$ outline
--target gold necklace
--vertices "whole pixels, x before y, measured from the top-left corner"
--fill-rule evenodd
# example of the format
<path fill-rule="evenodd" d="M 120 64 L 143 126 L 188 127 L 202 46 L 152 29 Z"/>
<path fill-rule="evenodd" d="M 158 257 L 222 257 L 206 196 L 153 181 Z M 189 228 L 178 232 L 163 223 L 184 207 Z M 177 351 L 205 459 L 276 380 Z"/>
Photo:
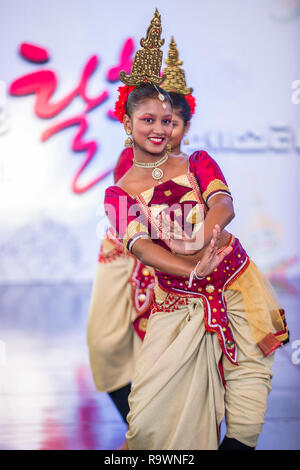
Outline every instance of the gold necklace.
<path fill-rule="evenodd" d="M 156 162 L 153 163 L 149 162 L 144 163 L 133 160 L 134 165 L 135 165 L 142 168 L 153 168 L 152 175 L 153 179 L 157 180 L 161 180 L 164 174 L 162 169 L 158 168 L 160 166 L 166 162 L 168 158 L 168 153 L 166 153 L 163 157 Z"/>
<path fill-rule="evenodd" d="M 187 156 L 187 154 L 183 152 L 182 152 L 178 154 L 174 154 L 170 153 L 170 155 L 172 155 L 176 157 L 183 156 Z"/>

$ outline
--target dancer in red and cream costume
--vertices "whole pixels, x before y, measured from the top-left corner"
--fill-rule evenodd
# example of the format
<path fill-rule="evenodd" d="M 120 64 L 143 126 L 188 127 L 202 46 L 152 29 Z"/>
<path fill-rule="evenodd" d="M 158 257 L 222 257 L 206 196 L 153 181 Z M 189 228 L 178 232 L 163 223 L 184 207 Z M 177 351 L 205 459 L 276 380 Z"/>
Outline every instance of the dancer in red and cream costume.
<path fill-rule="evenodd" d="M 88 329 L 88 342 L 91 366 L 95 383 L 99 392 L 108 392 L 125 421 L 129 411 L 128 402 L 128 397 L 130 390 L 130 383 L 136 358 L 145 335 L 147 323 L 154 297 L 154 273 L 153 269 L 144 265 L 136 257 L 126 250 L 111 227 L 101 244 L 90 306 Z M 165 83 L 164 87 L 169 91 L 174 104 L 172 118 L 173 130 L 170 142 L 172 155 L 179 156 L 185 155 L 181 150 L 182 139 L 187 144 L 186 135 L 189 129 L 191 117 L 194 113 L 196 104 L 191 89 L 186 87 L 184 70 L 181 68 L 182 62 L 178 60 L 178 51 L 173 37 L 169 47 L 167 65 L 164 71 Z M 133 160 L 133 151 L 129 137 L 124 143 L 129 147 L 122 152 L 114 170 L 114 184 L 131 168 Z M 134 87 L 123 86 L 119 88 L 119 97 L 115 107 L 116 116 L 122 123 L 125 112 L 124 102 L 126 102 L 128 94 Z"/>
<path fill-rule="evenodd" d="M 171 136 L 172 101 L 167 93 L 158 86 L 161 82 L 157 64 L 153 64 L 152 52 L 147 47 L 148 34 L 146 39 L 141 41 L 142 48 L 136 55 L 130 75 L 120 74 L 121 80 L 129 86 L 136 86 L 128 95 L 124 120 L 125 131 L 132 135 L 134 146 L 134 164 L 117 184 L 106 189 L 105 202 L 108 217 L 123 245 L 145 265 L 152 266 L 155 272 L 155 301 L 148 323 L 145 338 L 139 353 L 129 398 L 130 411 L 127 417 L 129 428 L 127 436 L 129 449 L 219 449 L 220 424 L 225 414 L 227 434 L 220 448 L 254 449 L 263 424 L 271 382 L 274 351 L 289 339 L 283 311 L 269 283 L 265 280 L 236 237 L 224 229 L 234 216 L 232 197 L 224 176 L 214 159 L 204 151 L 195 152 L 190 156 L 173 157 L 165 152 Z M 160 39 L 155 37 L 156 58 L 159 62 Z M 182 239 L 175 239 L 181 229 Z"/>

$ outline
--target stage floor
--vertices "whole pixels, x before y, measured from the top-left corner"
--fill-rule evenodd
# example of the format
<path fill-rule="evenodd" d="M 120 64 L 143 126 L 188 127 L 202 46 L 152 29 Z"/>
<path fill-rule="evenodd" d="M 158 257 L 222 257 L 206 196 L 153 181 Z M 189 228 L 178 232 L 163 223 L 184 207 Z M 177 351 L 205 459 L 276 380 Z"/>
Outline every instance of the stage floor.
<path fill-rule="evenodd" d="M 89 365 L 86 335 L 88 311 L 92 284 L 70 284 L 48 285 L 0 285 L 0 449 L 10 450 L 37 449 L 87 449 L 115 449 L 123 443 L 126 428 L 107 394 L 96 392 Z M 257 449 L 300 449 L 300 279 L 274 285 L 287 314 L 287 319 L 291 334 L 290 343 L 276 353 L 274 369 L 273 389 L 269 397 L 266 419 Z M 222 435 L 226 427 L 222 426 Z"/>

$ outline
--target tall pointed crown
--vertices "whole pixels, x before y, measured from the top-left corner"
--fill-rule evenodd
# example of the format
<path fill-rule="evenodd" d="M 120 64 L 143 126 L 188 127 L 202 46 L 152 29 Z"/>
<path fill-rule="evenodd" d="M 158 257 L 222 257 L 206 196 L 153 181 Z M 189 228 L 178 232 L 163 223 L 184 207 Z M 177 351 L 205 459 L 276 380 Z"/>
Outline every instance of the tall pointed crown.
<path fill-rule="evenodd" d="M 167 66 L 163 72 L 163 83 L 161 87 L 168 92 L 172 92 L 179 93 L 184 95 L 188 95 L 193 92 L 193 88 L 187 88 L 184 70 L 180 66 L 184 63 L 179 58 L 178 50 L 173 36 L 172 35 L 170 46 L 169 45 L 168 58 L 164 60 Z"/>
<path fill-rule="evenodd" d="M 140 43 L 141 47 L 136 53 L 134 59 L 131 71 L 129 75 L 126 75 L 125 71 L 121 71 L 119 75 L 120 80 L 127 85 L 132 86 L 136 86 L 143 83 L 151 83 L 156 85 L 160 85 L 163 79 L 160 74 L 163 52 L 159 49 L 164 43 L 164 39 L 161 39 L 162 28 L 160 16 L 158 10 L 156 9 L 150 25 L 147 30 L 146 37 L 141 39 Z"/>

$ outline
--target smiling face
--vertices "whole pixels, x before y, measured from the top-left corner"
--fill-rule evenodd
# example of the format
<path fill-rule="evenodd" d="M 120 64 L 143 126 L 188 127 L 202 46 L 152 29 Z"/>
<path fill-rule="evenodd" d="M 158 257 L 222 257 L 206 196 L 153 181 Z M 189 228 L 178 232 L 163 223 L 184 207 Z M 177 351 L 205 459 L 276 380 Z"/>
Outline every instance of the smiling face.
<path fill-rule="evenodd" d="M 131 118 L 126 114 L 124 118 L 124 124 L 125 130 L 131 133 L 135 150 L 157 155 L 161 154 L 166 151 L 166 146 L 169 142 L 173 130 L 172 117 L 172 108 L 170 103 L 166 100 L 164 101 L 165 105 L 163 109 L 162 102 L 156 98 L 146 98 L 137 104 L 132 114 Z"/>

